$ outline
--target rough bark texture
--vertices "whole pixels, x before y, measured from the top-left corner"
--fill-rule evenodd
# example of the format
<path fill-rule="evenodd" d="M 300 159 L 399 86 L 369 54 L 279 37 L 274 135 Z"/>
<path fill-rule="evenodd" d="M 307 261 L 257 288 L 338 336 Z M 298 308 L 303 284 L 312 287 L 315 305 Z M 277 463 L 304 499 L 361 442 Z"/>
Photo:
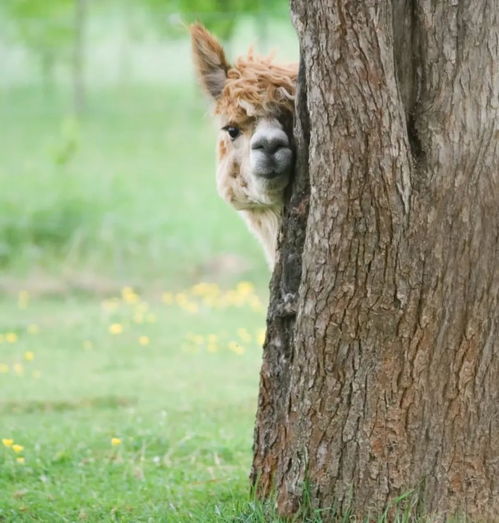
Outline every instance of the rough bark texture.
<path fill-rule="evenodd" d="M 314 507 L 351 511 L 359 518 L 381 513 L 394 498 L 412 489 L 422 511 L 439 519 L 450 513 L 466 514 L 475 520 L 497 520 L 499 508 L 499 8 L 496 0 L 378 0 L 292 0 L 293 17 L 302 48 L 296 123 L 297 169 L 284 220 L 280 258 L 273 276 L 256 428 L 252 479 L 263 497 L 276 491 L 281 514 L 296 513 L 306 484 Z"/>

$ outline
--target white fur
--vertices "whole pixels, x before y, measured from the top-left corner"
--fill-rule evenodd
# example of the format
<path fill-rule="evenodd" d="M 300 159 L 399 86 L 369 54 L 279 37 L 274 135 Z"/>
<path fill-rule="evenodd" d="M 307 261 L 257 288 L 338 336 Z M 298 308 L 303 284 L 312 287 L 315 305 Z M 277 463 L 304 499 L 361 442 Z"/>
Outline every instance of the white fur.
<path fill-rule="evenodd" d="M 219 161 L 217 169 L 217 188 L 220 196 L 238 210 L 250 229 L 260 241 L 264 249 L 269 265 L 273 268 L 275 261 L 278 235 L 281 222 L 284 190 L 288 182 L 292 164 L 292 154 L 287 137 L 277 119 L 262 118 L 250 129 L 243 129 L 241 135 L 232 142 L 225 131 L 221 131 L 220 142 L 224 153 L 219 152 Z M 266 159 L 266 153 L 259 149 L 253 151 L 254 137 L 271 140 L 279 139 L 283 145 Z"/>

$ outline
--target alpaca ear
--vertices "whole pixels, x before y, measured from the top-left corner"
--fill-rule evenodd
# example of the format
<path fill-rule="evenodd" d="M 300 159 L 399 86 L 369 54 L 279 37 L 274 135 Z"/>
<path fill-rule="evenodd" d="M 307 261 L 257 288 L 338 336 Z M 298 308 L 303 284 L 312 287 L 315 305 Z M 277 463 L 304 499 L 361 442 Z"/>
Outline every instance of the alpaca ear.
<path fill-rule="evenodd" d="M 208 93 L 215 99 L 219 97 L 223 89 L 227 76 L 227 72 L 230 67 L 226 60 L 223 48 L 216 38 L 212 35 L 200 24 L 194 24 L 189 27 L 190 30 L 193 54 L 193 58 L 201 84 Z"/>

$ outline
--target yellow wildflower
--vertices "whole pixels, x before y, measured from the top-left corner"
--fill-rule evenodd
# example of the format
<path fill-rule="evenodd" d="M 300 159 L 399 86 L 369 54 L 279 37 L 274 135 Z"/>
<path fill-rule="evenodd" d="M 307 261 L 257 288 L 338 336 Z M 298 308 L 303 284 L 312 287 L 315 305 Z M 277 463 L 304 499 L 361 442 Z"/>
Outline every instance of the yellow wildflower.
<path fill-rule="evenodd" d="M 32 334 L 37 334 L 39 331 L 39 326 L 36 324 L 30 324 L 29 326 L 28 324 L 27 331 L 28 333 L 34 335 Z"/>
<path fill-rule="evenodd" d="M 139 296 L 134 290 L 132 287 L 126 286 L 121 291 L 122 299 L 127 303 L 137 303 L 139 300 Z"/>
<path fill-rule="evenodd" d="M 24 290 L 23 290 L 19 292 L 18 297 L 18 306 L 20 309 L 24 309 L 28 307 L 29 301 L 29 295 L 28 291 Z"/>
<path fill-rule="evenodd" d="M 234 306 L 240 306 L 244 303 L 244 299 L 245 299 L 244 295 L 239 293 L 234 290 L 228 290 L 223 296 L 223 303 L 225 307 Z"/>
<path fill-rule="evenodd" d="M 114 437 L 112 438 L 111 439 L 111 445 L 113 446 L 117 446 L 121 445 L 122 441 L 120 438 Z"/>
<path fill-rule="evenodd" d="M 148 313 L 146 317 L 146 321 L 149 323 L 155 323 L 157 320 L 156 315 L 152 313 Z"/>
<path fill-rule="evenodd" d="M 208 352 L 217 352 L 219 348 L 217 344 L 215 343 L 209 343 L 208 342 L 207 347 Z"/>
<path fill-rule="evenodd" d="M 123 325 L 119 323 L 114 323 L 110 325 L 108 329 L 109 333 L 116 335 L 121 334 L 123 331 Z"/>
<path fill-rule="evenodd" d="M 18 336 L 16 333 L 12 332 L 9 332 L 5 334 L 5 340 L 9 343 L 13 343 L 17 342 L 18 338 Z"/>
<path fill-rule="evenodd" d="M 220 293 L 220 289 L 218 285 L 214 283 L 201 282 L 191 287 L 191 292 L 193 295 L 203 297 L 216 296 Z"/>
<path fill-rule="evenodd" d="M 256 336 L 257 341 L 259 345 L 263 345 L 265 341 L 266 331 L 265 329 L 259 329 Z"/>
<path fill-rule="evenodd" d="M 34 352 L 30 351 L 26 351 L 24 354 L 24 359 L 27 361 L 32 361 L 35 357 L 35 356 Z"/>
<path fill-rule="evenodd" d="M 7 364 L 1 363 L 0 364 L 0 374 L 4 374 L 9 372 L 9 366 Z"/>
<path fill-rule="evenodd" d="M 199 309 L 198 305 L 194 302 L 190 301 L 183 302 L 185 303 L 180 304 L 181 308 L 186 311 L 193 314 L 197 313 Z"/>
<path fill-rule="evenodd" d="M 24 446 L 22 445 L 17 444 L 13 444 L 11 447 L 12 449 L 15 453 L 20 453 L 23 449 L 24 451 Z"/>
<path fill-rule="evenodd" d="M 204 337 L 201 335 L 194 335 L 192 338 L 192 340 L 195 344 L 200 345 L 202 345 L 204 342 Z"/>
<path fill-rule="evenodd" d="M 237 342 L 231 341 L 228 345 L 228 349 L 237 354 L 240 355 L 244 353 L 244 348 L 239 344 Z"/>
<path fill-rule="evenodd" d="M 249 332 L 244 328 L 239 328 L 237 331 L 237 333 L 239 337 L 242 341 L 247 343 L 251 342 L 252 338 Z"/>
<path fill-rule="evenodd" d="M 219 350 L 218 341 L 218 336 L 215 334 L 209 334 L 207 337 L 207 350 L 210 352 L 216 352 Z"/>
<path fill-rule="evenodd" d="M 143 346 L 148 345 L 150 342 L 150 338 L 147 336 L 143 336 L 145 335 L 141 336 L 138 339 L 139 344 Z"/>
<path fill-rule="evenodd" d="M 200 282 L 200 283 L 194 285 L 191 289 L 192 294 L 201 296 L 208 292 L 209 288 L 209 284 L 204 282 Z"/>
<path fill-rule="evenodd" d="M 91 350 L 93 347 L 94 346 L 92 341 L 90 340 L 85 340 L 83 343 L 83 348 L 86 350 Z"/>
<path fill-rule="evenodd" d="M 10 438 L 4 438 L 3 437 L 2 442 L 5 447 L 12 447 L 14 440 Z"/>
<path fill-rule="evenodd" d="M 264 307 L 261 301 L 258 296 L 254 295 L 253 295 L 248 298 L 248 302 L 252 310 L 256 312 L 260 312 L 264 311 Z"/>
<path fill-rule="evenodd" d="M 239 294 L 246 296 L 253 293 L 254 292 L 254 288 L 253 284 L 247 281 L 242 281 L 237 284 L 236 288 L 236 292 Z"/>
<path fill-rule="evenodd" d="M 136 312 L 134 315 L 133 321 L 138 324 L 142 324 L 144 321 L 144 316 L 142 312 Z"/>
<path fill-rule="evenodd" d="M 20 464 L 24 464 L 25 462 L 25 458 L 20 456 L 16 458 L 16 462 Z"/>
<path fill-rule="evenodd" d="M 15 363 L 13 366 L 13 369 L 16 374 L 22 374 L 24 371 L 23 365 L 19 363 Z"/>
<path fill-rule="evenodd" d="M 170 305 L 174 302 L 174 297 L 172 293 L 170 292 L 164 292 L 162 295 L 162 300 L 165 304 Z"/>
<path fill-rule="evenodd" d="M 112 312 L 113 311 L 118 307 L 119 303 L 118 299 L 112 298 L 114 299 L 108 299 L 103 301 L 101 305 L 102 305 L 102 308 L 108 312 Z"/>

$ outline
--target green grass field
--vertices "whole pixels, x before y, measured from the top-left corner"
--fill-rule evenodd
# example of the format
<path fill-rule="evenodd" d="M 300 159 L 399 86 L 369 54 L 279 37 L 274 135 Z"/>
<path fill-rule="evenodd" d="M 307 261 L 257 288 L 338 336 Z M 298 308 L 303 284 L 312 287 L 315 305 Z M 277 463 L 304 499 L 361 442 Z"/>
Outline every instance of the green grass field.
<path fill-rule="evenodd" d="M 18 88 L 2 93 L 0 111 L 2 134 L 0 146 L 0 439 L 0 521 L 201 521 L 264 520 L 261 510 L 250 502 L 248 480 L 263 330 L 265 325 L 266 286 L 269 274 L 258 246 L 236 214 L 217 197 L 214 182 L 214 131 L 206 107 L 193 85 L 163 89 L 148 87 L 91 91 L 87 113 L 78 121 L 67 117 L 67 99 L 61 91 L 47 97 L 32 88 Z"/>
<path fill-rule="evenodd" d="M 1 388 L 0 423 L 0 520 L 13 521 L 200 521 L 221 520 L 221 514 L 235 513 L 248 497 L 248 475 L 263 322 L 263 306 L 249 283 L 242 283 L 227 292 L 216 286 L 203 290 L 202 284 L 178 293 L 166 292 L 162 299 L 145 300 L 127 289 L 117 298 L 102 300 L 75 297 L 53 300 L 31 300 L 25 292 L 16 300 L 4 298 L 0 304 L 0 380 Z"/>

